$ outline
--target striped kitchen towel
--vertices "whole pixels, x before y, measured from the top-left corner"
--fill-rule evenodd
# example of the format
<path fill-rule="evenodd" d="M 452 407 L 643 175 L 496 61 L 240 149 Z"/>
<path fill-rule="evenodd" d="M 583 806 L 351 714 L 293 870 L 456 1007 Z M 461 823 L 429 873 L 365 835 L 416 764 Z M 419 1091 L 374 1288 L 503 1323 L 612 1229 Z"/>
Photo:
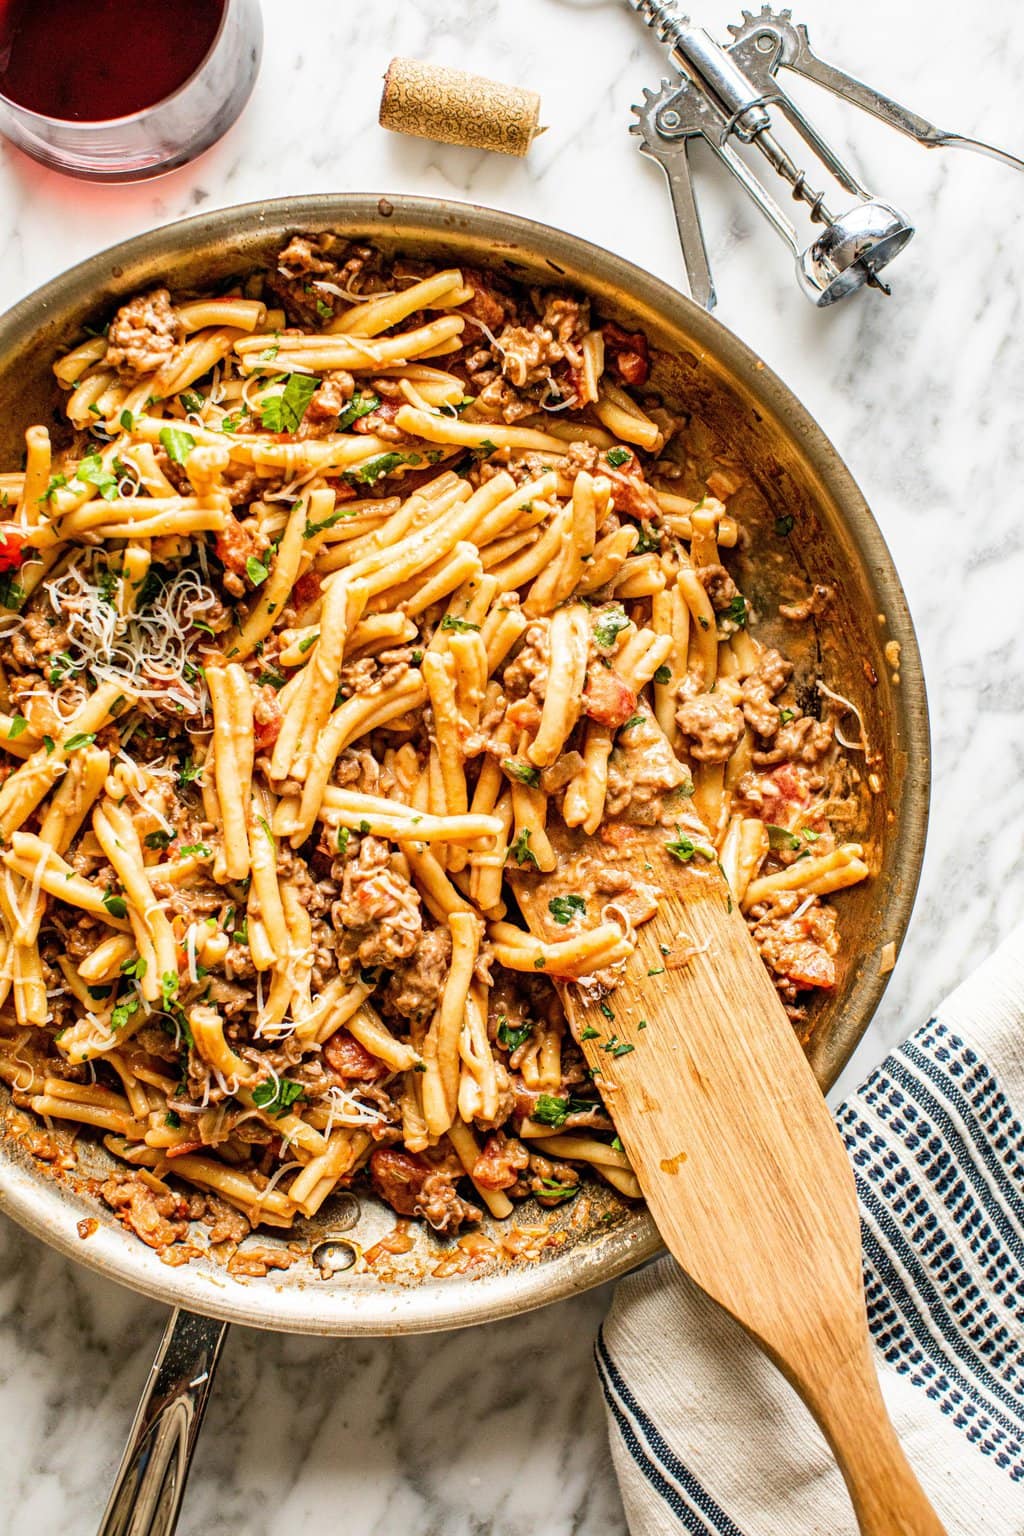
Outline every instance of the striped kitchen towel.
<path fill-rule="evenodd" d="M 869 1320 L 886 1403 L 909 1458 L 951 1536 L 1024 1536 L 1024 927 L 947 999 L 932 1020 L 889 1057 L 835 1114 L 854 1165 L 860 1204 Z M 856 1526 L 840 1475 L 818 1430 L 798 1399 L 741 1330 L 666 1258 L 620 1283 L 595 1351 L 607 1408 L 612 1452 L 632 1536 L 661 1536 L 679 1530 L 717 1536 L 856 1536 Z"/>

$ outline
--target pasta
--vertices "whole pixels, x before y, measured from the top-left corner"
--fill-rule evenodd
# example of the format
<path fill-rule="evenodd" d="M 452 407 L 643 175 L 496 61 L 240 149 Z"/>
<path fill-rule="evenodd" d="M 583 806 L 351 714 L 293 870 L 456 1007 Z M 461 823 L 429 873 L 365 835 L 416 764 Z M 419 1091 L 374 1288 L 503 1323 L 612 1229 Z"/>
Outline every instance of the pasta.
<path fill-rule="evenodd" d="M 484 1215 L 504 1220 L 527 1195 L 553 1209 L 576 1198 L 588 1171 L 634 1199 L 640 1190 L 562 1010 L 559 987 L 611 993 L 658 893 L 615 858 L 613 837 L 570 870 L 558 866 L 556 827 L 598 836 L 619 819 L 669 826 L 679 854 L 718 860 L 798 1028 L 809 994 L 835 985 L 836 918 L 827 896 L 869 875 L 870 855 L 832 825 L 844 756 L 833 722 L 856 708 L 825 684 L 796 694 L 791 663 L 758 635 L 757 617 L 721 559 L 743 541 L 743 471 L 688 462 L 682 427 L 657 397 L 646 339 L 600 319 L 576 295 L 526 291 L 456 266 L 436 272 L 323 238 L 295 237 L 272 268 L 219 295 L 142 294 L 53 364 L 70 435 L 28 424 L 24 467 L 0 474 L 0 1071 L 18 1105 L 85 1136 L 101 1136 L 123 1167 L 104 1184 L 104 1199 L 154 1248 L 184 1240 L 192 1216 L 235 1243 L 254 1225 L 287 1228 L 354 1183 L 446 1234 Z M 539 940 L 519 921 L 504 873 L 549 882 L 552 935 Z"/>

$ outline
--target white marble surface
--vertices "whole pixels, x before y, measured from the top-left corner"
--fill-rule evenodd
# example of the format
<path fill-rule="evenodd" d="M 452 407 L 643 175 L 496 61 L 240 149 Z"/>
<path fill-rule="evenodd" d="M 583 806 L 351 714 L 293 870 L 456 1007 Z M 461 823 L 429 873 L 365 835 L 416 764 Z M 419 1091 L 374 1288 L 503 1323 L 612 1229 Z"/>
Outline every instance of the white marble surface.
<path fill-rule="evenodd" d="M 845 1080 L 861 1076 L 1024 911 L 1024 648 L 1020 639 L 1024 577 L 1024 354 L 1018 280 L 1024 228 L 1024 181 L 980 158 L 925 151 L 825 99 L 820 114 L 875 187 L 915 216 L 921 233 L 893 270 L 894 298 L 866 294 L 830 313 L 817 313 L 797 294 L 783 247 L 714 175 L 704 197 L 723 320 L 759 351 L 822 421 L 868 495 L 900 567 L 921 636 L 933 715 L 935 784 L 929 849 L 912 929 L 886 998 Z M 252 105 L 225 141 L 196 164 L 146 187 L 90 188 L 41 171 L 13 150 L 0 146 L 0 304 L 6 305 L 78 258 L 131 234 L 206 207 L 292 193 L 347 189 L 442 194 L 508 208 L 586 235 L 676 283 L 683 272 L 661 172 L 639 158 L 627 131 L 630 103 L 659 75 L 659 52 L 618 0 L 392 0 L 356 6 L 329 0 L 267 0 L 267 54 Z M 616 1536 L 625 1529 L 608 1465 L 589 1347 L 607 1298 L 599 1292 L 489 1331 L 393 1342 L 325 1342 L 236 1331 L 229 1340 L 182 1519 L 184 1532 L 254 1536 L 312 1521 L 370 1536 Z M 0 1533 L 92 1532 L 164 1317 L 161 1310 L 74 1268 L 4 1223 L 0 1294 Z M 1013 0 L 983 0 L 967 12 L 952 0 L 934 0 L 926 15 L 908 0 L 862 0 L 854 7 L 804 0 L 798 11 L 821 52 L 960 130 L 1010 141 L 1024 46 Z M 539 89 L 549 130 L 523 163 L 392 137 L 375 126 L 380 75 L 397 52 L 473 68 Z M 713 30 L 736 18 L 723 0 L 706 0 L 698 15 Z"/>

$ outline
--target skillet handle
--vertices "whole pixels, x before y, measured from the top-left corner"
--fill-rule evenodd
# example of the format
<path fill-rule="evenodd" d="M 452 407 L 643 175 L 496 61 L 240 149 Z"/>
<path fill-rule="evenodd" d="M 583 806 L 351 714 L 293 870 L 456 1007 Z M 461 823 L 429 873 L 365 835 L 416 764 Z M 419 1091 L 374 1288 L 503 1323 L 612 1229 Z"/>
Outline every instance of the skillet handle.
<path fill-rule="evenodd" d="M 132 1427 L 130 1437 L 97 1536 L 173 1536 L 184 1492 L 191 1458 L 228 1325 L 216 1320 L 176 1309 L 169 1319 Z"/>

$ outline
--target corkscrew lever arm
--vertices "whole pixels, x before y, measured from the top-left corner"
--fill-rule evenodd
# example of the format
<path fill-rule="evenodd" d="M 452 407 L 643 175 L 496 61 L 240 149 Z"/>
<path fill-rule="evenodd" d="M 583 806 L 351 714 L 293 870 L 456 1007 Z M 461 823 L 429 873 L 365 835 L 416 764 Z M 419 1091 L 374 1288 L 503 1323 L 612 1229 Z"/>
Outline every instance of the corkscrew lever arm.
<path fill-rule="evenodd" d="M 837 96 L 867 112 L 926 147 L 959 147 L 985 154 L 1018 171 L 1024 171 L 1024 160 L 1000 148 L 975 138 L 942 130 L 927 120 L 856 78 L 819 58 L 811 49 L 803 25 L 792 29 L 796 45 L 783 53 L 782 64 Z"/>

